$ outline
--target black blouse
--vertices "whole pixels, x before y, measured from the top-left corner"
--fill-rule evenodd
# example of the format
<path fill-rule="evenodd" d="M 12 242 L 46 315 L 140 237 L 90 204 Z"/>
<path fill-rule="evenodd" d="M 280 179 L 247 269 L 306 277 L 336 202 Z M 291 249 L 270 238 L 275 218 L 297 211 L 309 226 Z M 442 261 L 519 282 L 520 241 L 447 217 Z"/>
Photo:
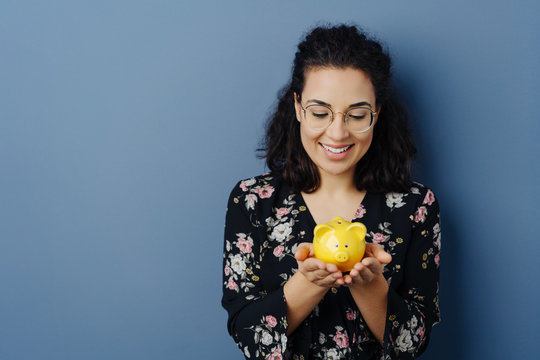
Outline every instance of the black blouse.
<path fill-rule="evenodd" d="M 367 228 L 366 242 L 380 243 L 392 257 L 392 262 L 384 267 L 384 274 L 389 284 L 387 314 L 382 347 L 368 328 L 347 287 L 331 288 L 320 303 L 294 332 L 287 337 L 286 306 L 282 287 L 298 269 L 294 254 L 299 243 L 312 241 L 315 223 L 300 193 L 274 174 L 264 174 L 239 182 L 229 197 L 225 228 L 223 290 L 222 306 L 228 311 L 228 330 L 247 359 L 408 359 L 416 357 L 425 350 L 432 326 L 440 320 L 438 294 L 440 238 L 439 207 L 432 191 L 416 182 L 408 193 L 367 193 L 357 210 L 353 221 L 361 221 Z"/>

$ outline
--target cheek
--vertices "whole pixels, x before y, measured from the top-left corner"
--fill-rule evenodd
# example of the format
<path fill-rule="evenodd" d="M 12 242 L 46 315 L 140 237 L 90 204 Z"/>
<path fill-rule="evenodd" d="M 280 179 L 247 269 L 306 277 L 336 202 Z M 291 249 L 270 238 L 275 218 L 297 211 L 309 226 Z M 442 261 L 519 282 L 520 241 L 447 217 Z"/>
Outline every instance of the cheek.
<path fill-rule="evenodd" d="M 300 128 L 300 135 L 302 144 L 305 150 L 308 151 L 308 149 L 313 147 L 317 137 L 308 130 L 306 129 L 301 125 Z"/>

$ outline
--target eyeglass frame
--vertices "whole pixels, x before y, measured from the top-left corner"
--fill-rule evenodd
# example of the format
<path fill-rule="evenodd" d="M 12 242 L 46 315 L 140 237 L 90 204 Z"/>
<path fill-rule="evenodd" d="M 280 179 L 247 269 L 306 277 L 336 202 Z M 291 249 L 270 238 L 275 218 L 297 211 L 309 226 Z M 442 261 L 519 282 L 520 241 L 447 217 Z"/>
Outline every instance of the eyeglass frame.
<path fill-rule="evenodd" d="M 347 112 L 334 112 L 330 106 L 321 104 L 313 104 L 307 105 L 305 109 L 301 101 L 298 101 L 300 99 L 296 99 L 300 106 L 304 113 L 304 120 L 306 117 L 306 111 L 309 107 L 314 106 L 321 106 L 327 108 L 331 114 L 331 118 L 327 125 L 323 128 L 319 129 L 311 129 L 318 131 L 326 130 L 332 123 L 335 117 L 335 114 L 343 114 L 345 124 L 349 130 L 356 134 L 364 133 L 370 130 L 373 126 L 375 122 L 375 116 L 378 112 L 373 111 L 370 107 L 364 106 L 358 106 L 350 108 Z M 371 114 L 371 119 L 369 127 L 366 129 L 361 131 L 357 131 L 351 130 L 348 126 L 349 113 L 355 109 L 360 109 L 367 109 Z"/>

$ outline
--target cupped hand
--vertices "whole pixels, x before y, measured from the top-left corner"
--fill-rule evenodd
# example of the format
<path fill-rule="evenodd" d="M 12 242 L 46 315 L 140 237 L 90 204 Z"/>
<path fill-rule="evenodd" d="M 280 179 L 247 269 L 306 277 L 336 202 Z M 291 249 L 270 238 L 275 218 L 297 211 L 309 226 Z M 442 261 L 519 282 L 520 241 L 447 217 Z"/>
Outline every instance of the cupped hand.
<path fill-rule="evenodd" d="M 315 257 L 312 243 L 301 243 L 298 247 L 295 256 L 298 263 L 298 271 L 304 275 L 309 281 L 319 286 L 328 288 L 332 287 L 336 287 L 344 284 L 344 279 L 342 273 L 335 264 L 328 264 L 321 260 L 316 258 Z"/>
<path fill-rule="evenodd" d="M 351 271 L 343 277 L 343 280 L 346 285 L 361 285 L 359 286 L 367 285 L 377 277 L 383 273 L 384 268 L 384 264 L 389 264 L 392 260 L 392 256 L 384 250 L 382 246 L 378 244 L 367 243 L 364 257 L 360 262 L 356 263 Z"/>

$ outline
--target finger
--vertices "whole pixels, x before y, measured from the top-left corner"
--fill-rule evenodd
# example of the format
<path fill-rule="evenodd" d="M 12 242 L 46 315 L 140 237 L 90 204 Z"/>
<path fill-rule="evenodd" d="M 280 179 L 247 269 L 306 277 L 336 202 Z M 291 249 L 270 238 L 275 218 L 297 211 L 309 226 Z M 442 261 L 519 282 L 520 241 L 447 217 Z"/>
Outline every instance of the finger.
<path fill-rule="evenodd" d="M 312 252 L 312 244 L 308 243 L 301 243 L 298 247 L 295 254 L 295 258 L 300 261 L 304 260 L 309 257 L 311 250 Z"/>
<path fill-rule="evenodd" d="M 369 269 L 372 273 L 377 274 L 379 274 L 383 272 L 383 265 L 375 258 L 372 257 L 368 258 L 364 258 L 361 262 L 364 267 L 365 268 Z"/>
<path fill-rule="evenodd" d="M 332 273 L 340 271 L 339 270 L 337 266 L 338 265 L 328 263 L 327 265 L 326 263 L 326 269 L 327 271 Z"/>
<path fill-rule="evenodd" d="M 315 275 L 321 276 L 313 281 L 319 285 L 325 286 L 327 287 L 338 286 L 342 285 L 339 283 L 342 282 L 342 278 L 337 279 L 325 272 L 326 276 L 323 276 L 323 273 L 315 273 Z"/>
<path fill-rule="evenodd" d="M 322 270 L 326 271 L 326 264 L 322 260 L 315 258 L 309 257 L 311 258 L 307 258 L 304 262 L 304 264 L 309 271 Z"/>
<path fill-rule="evenodd" d="M 366 252 L 371 256 L 376 258 L 379 262 L 383 264 L 387 264 L 391 262 L 392 260 L 392 256 L 384 250 L 384 249 L 381 245 L 377 244 L 370 243 L 366 245 L 367 247 Z"/>

